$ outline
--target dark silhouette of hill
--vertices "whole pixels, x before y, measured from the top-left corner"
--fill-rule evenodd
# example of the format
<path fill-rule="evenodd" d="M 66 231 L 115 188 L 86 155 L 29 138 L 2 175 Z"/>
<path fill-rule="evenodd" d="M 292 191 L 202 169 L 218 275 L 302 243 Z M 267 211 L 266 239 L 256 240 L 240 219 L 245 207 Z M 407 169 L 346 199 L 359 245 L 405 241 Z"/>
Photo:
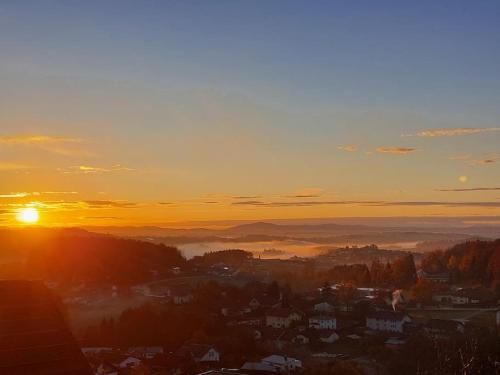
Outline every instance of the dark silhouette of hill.
<path fill-rule="evenodd" d="M 129 284 L 146 280 L 151 277 L 153 269 L 160 273 L 168 271 L 171 267 L 184 265 L 185 260 L 181 254 L 176 248 L 137 240 L 117 238 L 88 232 L 80 229 L 2 229 L 0 233 L 0 259 L 4 264 L 14 263 L 18 264 L 20 276 L 26 278 L 34 278 L 69 283 L 85 282 Z"/>

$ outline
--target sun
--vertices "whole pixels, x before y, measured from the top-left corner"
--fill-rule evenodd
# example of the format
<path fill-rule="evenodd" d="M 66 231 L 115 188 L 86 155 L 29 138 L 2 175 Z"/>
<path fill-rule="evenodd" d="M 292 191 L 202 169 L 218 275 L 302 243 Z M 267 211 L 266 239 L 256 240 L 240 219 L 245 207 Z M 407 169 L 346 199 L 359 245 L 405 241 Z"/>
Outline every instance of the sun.
<path fill-rule="evenodd" d="M 17 220 L 20 222 L 27 224 L 34 224 L 38 222 L 39 218 L 39 213 L 37 209 L 32 207 L 31 207 L 20 209 L 17 215 Z"/>

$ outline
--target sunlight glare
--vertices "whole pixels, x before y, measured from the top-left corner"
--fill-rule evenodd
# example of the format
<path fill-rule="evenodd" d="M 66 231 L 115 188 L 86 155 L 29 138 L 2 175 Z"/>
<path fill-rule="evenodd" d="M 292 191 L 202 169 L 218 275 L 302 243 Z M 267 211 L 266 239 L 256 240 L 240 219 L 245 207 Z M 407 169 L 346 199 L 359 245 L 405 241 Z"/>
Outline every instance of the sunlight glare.
<path fill-rule="evenodd" d="M 17 220 L 23 223 L 29 224 L 33 224 L 38 222 L 39 218 L 39 214 L 37 209 L 32 207 L 27 207 L 29 208 L 24 208 L 19 211 L 17 215 Z"/>

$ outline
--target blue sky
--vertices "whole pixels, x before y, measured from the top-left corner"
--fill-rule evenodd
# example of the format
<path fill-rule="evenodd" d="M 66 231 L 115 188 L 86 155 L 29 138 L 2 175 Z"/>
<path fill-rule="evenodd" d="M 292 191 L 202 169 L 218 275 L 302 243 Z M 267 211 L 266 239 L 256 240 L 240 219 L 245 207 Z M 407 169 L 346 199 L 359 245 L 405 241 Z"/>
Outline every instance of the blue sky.
<path fill-rule="evenodd" d="M 8 180 L 3 191 L 76 189 L 83 198 L 94 199 L 104 192 L 112 199 L 138 201 L 170 200 L 196 202 L 204 196 L 261 195 L 268 200 L 308 188 L 323 192 L 318 199 L 443 200 L 435 190 L 442 188 L 498 186 L 500 95 L 500 4 L 496 1 L 358 1 L 230 1 L 5 1 L 0 4 L 0 135 L 6 139 L 0 149 Z M 247 216 L 330 216 L 328 205 L 320 211 L 257 209 L 241 212 L 225 200 L 218 209 L 195 207 L 184 216 L 229 218 Z M 442 137 L 414 136 L 427 129 L 487 128 L 461 136 L 452 132 Z M 453 196 L 458 201 L 494 201 L 499 195 L 493 190 Z M 69 146 L 62 140 L 12 141 L 29 134 L 78 139 Z M 79 166 L 94 167 L 97 172 L 67 179 L 63 174 Z M 29 167 L 29 177 L 16 172 L 14 166 Z M 58 143 L 58 153 L 48 149 L 43 143 Z M 460 214 L 485 212 L 461 209 Z M 154 214 L 178 216 L 172 211 Z M 73 154 L 63 147 L 80 150 Z M 346 210 L 332 214 L 349 215 Z M 428 213 L 443 214 L 433 209 Z"/>

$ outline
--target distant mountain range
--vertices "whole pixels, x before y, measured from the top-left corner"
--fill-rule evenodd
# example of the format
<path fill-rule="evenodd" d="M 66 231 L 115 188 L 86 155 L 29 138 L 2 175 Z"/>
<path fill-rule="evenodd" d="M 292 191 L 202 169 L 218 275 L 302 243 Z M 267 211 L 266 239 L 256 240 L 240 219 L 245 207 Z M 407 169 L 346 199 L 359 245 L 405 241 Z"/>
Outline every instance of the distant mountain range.
<path fill-rule="evenodd" d="M 172 245 L 194 243 L 224 242 L 241 243 L 272 241 L 305 241 L 322 245 L 365 244 L 388 244 L 392 243 L 446 241 L 451 243 L 465 240 L 478 238 L 491 239 L 500 237 L 500 225 L 476 224 L 467 225 L 460 222 L 453 222 L 449 223 L 436 221 L 434 227 L 427 222 L 417 225 L 407 221 L 402 226 L 392 225 L 383 226 L 379 225 L 326 223 L 300 224 L 279 224 L 267 222 L 252 222 L 220 229 L 204 228 L 168 228 L 152 226 L 136 227 L 87 227 L 91 231 L 154 241 Z"/>

